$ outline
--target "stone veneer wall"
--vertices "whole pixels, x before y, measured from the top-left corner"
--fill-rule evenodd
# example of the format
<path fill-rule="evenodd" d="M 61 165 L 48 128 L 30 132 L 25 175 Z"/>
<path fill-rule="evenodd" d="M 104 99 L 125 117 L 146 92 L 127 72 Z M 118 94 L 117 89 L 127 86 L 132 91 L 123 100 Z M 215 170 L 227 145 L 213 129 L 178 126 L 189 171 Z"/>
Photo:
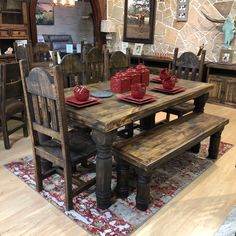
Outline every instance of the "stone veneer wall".
<path fill-rule="evenodd" d="M 153 54 L 153 52 L 173 53 L 175 47 L 179 47 L 179 52 L 190 51 L 197 53 L 200 45 L 204 43 L 207 54 L 206 59 L 212 61 L 218 61 L 220 50 L 223 46 L 224 35 L 222 31 L 222 24 L 212 23 L 205 18 L 201 12 L 202 11 L 206 13 L 213 18 L 219 19 L 223 19 L 229 15 L 234 19 L 236 14 L 236 1 L 228 0 L 190 0 L 189 7 L 188 18 L 187 22 L 178 22 L 175 20 L 176 16 L 177 0 L 156 0 L 156 17 L 154 39 L 154 44 L 148 44 L 144 45 L 143 52 L 145 54 Z M 108 19 L 112 19 L 116 25 L 116 33 L 113 42 L 113 50 L 120 50 L 123 36 L 123 30 L 124 8 L 125 0 L 108 0 L 108 10 L 107 8 Z M 231 49 L 236 49 L 236 38 L 231 43 Z M 131 48 L 134 46 L 133 42 L 128 44 Z"/>

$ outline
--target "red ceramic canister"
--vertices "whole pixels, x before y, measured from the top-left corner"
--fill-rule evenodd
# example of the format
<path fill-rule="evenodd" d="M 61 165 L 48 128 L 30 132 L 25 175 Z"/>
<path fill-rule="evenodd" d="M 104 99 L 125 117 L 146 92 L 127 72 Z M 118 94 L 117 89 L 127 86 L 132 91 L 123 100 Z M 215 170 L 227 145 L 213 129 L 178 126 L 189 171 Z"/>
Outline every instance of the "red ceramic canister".
<path fill-rule="evenodd" d="M 141 75 L 139 71 L 138 71 L 134 68 L 131 67 L 127 69 L 126 72 L 128 77 L 130 77 L 131 83 L 131 84 L 140 83 L 141 83 Z"/>
<path fill-rule="evenodd" d="M 149 84 L 150 71 L 147 67 L 146 69 L 146 66 L 141 63 L 140 64 L 136 66 L 137 71 L 139 71 L 141 75 L 141 83 L 145 83 L 146 86 L 150 85 Z"/>
<path fill-rule="evenodd" d="M 115 75 L 111 77 L 110 82 L 110 90 L 115 93 L 119 93 L 120 89 L 120 78 L 116 75 Z"/>
<path fill-rule="evenodd" d="M 115 74 L 111 79 L 110 84 L 110 88 L 112 92 L 117 93 L 121 93 L 128 92 L 130 90 L 130 86 L 131 82 L 130 83 L 130 78 L 125 75 L 127 74 L 123 72 L 119 72 Z"/>

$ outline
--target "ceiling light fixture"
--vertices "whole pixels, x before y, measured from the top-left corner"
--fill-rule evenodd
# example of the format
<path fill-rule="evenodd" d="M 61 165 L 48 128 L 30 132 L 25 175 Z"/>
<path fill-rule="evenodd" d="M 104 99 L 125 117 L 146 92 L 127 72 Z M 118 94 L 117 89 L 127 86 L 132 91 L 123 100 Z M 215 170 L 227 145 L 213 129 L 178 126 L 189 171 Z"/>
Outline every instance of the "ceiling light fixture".
<path fill-rule="evenodd" d="M 71 7 L 75 6 L 75 1 L 77 0 L 53 0 L 53 4 L 56 6 L 60 6 Z"/>

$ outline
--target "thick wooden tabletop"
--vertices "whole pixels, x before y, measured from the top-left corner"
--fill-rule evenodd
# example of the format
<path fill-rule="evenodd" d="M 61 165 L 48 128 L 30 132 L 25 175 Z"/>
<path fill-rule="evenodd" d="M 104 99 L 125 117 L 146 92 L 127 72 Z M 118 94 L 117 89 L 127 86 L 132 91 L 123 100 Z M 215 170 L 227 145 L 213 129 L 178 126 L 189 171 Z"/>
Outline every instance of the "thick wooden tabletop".
<path fill-rule="evenodd" d="M 67 113 L 70 118 L 77 122 L 98 130 L 104 132 L 108 132 L 140 119 L 156 113 L 174 105 L 184 102 L 208 93 L 210 89 L 212 89 L 213 85 L 208 83 L 197 82 L 184 80 L 179 79 L 177 85 L 181 86 L 185 86 L 187 88 L 185 91 L 172 95 L 165 94 L 158 92 L 150 91 L 149 89 L 158 84 L 151 83 L 147 89 L 147 94 L 153 95 L 157 97 L 156 101 L 142 105 L 138 105 L 122 101 L 116 98 L 122 94 L 115 94 L 109 98 L 104 98 L 102 102 L 98 104 L 87 107 L 81 108 L 76 108 L 66 104 Z M 88 85 L 87 87 L 91 92 L 101 90 L 101 86 L 103 90 L 109 90 L 109 82 L 104 83 Z M 73 90 L 73 88 L 65 89 L 65 97 L 69 96 L 73 94 Z"/>

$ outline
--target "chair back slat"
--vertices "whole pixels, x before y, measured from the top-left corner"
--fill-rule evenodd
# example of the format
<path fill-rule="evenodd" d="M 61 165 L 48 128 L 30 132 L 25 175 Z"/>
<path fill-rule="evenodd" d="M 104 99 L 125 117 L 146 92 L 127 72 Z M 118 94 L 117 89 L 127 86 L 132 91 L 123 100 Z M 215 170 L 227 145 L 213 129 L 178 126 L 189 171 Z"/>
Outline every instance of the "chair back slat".
<path fill-rule="evenodd" d="M 47 102 L 47 98 L 42 97 L 41 99 L 42 113 L 42 121 L 44 126 L 48 128 L 50 127 L 50 117 L 48 109 L 49 106 Z"/>
<path fill-rule="evenodd" d="M 48 99 L 48 103 L 51 116 L 50 115 L 51 119 L 51 127 L 52 129 L 57 131 L 59 130 L 59 126 L 58 126 L 59 124 L 57 115 L 57 111 L 56 104 L 55 100 L 51 99 Z"/>
<path fill-rule="evenodd" d="M 32 115 L 32 120 L 35 122 L 40 125 L 42 124 L 41 116 L 40 111 L 41 113 L 40 108 L 38 96 L 34 95 L 32 95 L 31 100 L 33 114 Z"/>

